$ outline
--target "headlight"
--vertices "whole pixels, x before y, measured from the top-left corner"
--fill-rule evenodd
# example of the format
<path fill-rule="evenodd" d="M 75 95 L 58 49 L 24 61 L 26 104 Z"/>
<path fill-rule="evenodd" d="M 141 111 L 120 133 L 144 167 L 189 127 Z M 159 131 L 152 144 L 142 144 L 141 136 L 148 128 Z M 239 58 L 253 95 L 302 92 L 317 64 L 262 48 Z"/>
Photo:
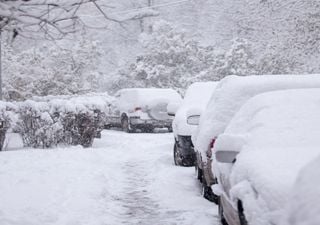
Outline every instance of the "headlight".
<path fill-rule="evenodd" d="M 200 115 L 191 115 L 193 116 L 189 116 L 187 119 L 187 123 L 190 125 L 199 125 Z"/>

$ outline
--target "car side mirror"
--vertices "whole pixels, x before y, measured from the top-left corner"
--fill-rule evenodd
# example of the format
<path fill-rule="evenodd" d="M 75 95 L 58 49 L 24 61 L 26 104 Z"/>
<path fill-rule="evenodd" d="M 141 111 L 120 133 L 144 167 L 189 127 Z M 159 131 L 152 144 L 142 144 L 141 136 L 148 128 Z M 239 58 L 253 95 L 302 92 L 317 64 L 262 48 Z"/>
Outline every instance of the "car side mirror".
<path fill-rule="evenodd" d="M 237 156 L 239 152 L 238 151 L 226 150 L 217 150 L 215 153 L 216 159 L 218 162 L 223 163 L 234 163 L 236 160 L 236 156 Z"/>
<path fill-rule="evenodd" d="M 202 112 L 202 110 L 198 108 L 190 108 L 187 112 L 187 123 L 190 125 L 199 125 L 200 121 L 200 116 Z"/>
<path fill-rule="evenodd" d="M 200 119 L 200 115 L 192 115 L 188 117 L 187 120 L 187 124 L 192 125 L 199 125 Z"/>

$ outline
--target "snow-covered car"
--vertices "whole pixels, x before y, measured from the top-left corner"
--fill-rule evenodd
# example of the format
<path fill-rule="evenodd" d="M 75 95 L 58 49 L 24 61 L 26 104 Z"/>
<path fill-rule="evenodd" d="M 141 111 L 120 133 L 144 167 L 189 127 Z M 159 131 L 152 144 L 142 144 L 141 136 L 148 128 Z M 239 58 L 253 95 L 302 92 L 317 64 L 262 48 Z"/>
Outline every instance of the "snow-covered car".
<path fill-rule="evenodd" d="M 217 86 L 213 94 L 201 116 L 199 125 L 194 135 L 192 135 L 192 141 L 195 147 L 197 160 L 196 164 L 198 179 L 203 183 L 203 191 L 204 197 L 217 203 L 218 197 L 212 192 L 211 185 L 216 184 L 216 178 L 214 173 L 215 169 L 214 157 L 212 157 L 212 148 L 214 145 L 216 137 L 223 133 L 225 129 L 235 114 L 246 101 L 252 97 L 258 94 L 271 91 L 287 89 L 316 88 L 320 88 L 320 75 L 260 75 L 258 76 L 247 76 L 243 77 L 239 76 L 229 76 L 221 80 Z"/>
<path fill-rule="evenodd" d="M 181 96 L 175 90 L 171 89 L 149 88 L 130 88 L 126 89 L 123 89 L 117 92 L 115 102 L 116 110 L 112 113 L 115 114 L 107 118 L 106 126 L 113 127 L 121 127 L 123 131 L 130 132 L 134 132 L 138 129 L 144 132 L 152 132 L 156 128 L 167 128 L 170 132 L 172 129 L 172 123 L 173 117 L 170 117 L 167 112 L 167 106 L 169 102 L 174 101 L 181 101 Z"/>
<path fill-rule="evenodd" d="M 316 225 L 320 224 L 320 186 L 320 158 L 319 156 L 301 170 L 292 190 L 290 197 L 287 204 L 287 212 L 284 217 L 283 225 Z"/>
<path fill-rule="evenodd" d="M 233 118 L 223 133 L 218 137 L 213 150 L 217 161 L 217 170 L 218 184 L 213 186 L 213 190 L 220 195 L 219 201 L 221 220 L 223 224 L 236 225 L 268 225 L 281 224 L 282 217 L 285 213 L 285 208 L 290 192 L 301 169 L 320 154 L 320 140 L 319 136 L 320 118 L 320 88 L 316 89 L 301 89 L 274 91 L 257 95 L 246 102 Z"/>
<path fill-rule="evenodd" d="M 175 165 L 186 166 L 194 166 L 195 160 L 195 154 L 193 146 L 191 139 L 191 136 L 194 131 L 199 123 L 200 116 L 211 96 L 217 83 L 218 82 L 196 82 L 189 86 L 187 90 L 184 98 L 179 108 L 176 112 L 172 125 L 174 136 L 175 143 L 174 146 L 174 159 Z"/>

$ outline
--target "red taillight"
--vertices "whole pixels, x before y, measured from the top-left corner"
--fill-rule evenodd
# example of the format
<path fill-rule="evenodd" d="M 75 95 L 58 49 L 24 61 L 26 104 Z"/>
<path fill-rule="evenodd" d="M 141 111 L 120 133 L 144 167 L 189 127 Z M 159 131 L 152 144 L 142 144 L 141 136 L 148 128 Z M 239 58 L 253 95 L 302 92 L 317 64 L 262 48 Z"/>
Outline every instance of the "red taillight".
<path fill-rule="evenodd" d="M 210 149 L 214 148 L 214 143 L 215 145 L 216 138 L 215 138 L 211 140 L 210 145 Z"/>
<path fill-rule="evenodd" d="M 136 111 L 141 111 L 143 109 L 141 107 L 137 107 L 133 110 Z"/>
<path fill-rule="evenodd" d="M 210 143 L 206 152 L 208 158 L 211 158 L 212 156 L 212 151 L 213 153 L 212 149 L 214 148 L 214 143 L 215 145 L 216 138 L 213 138 Z"/>

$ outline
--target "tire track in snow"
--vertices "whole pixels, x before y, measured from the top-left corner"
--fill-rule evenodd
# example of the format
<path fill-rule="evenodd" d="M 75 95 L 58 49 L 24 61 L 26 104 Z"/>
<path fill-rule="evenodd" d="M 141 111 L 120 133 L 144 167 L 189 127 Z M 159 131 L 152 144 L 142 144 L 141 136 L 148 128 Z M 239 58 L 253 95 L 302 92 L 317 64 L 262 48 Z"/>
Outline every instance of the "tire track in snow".
<path fill-rule="evenodd" d="M 119 178 L 116 192 L 113 197 L 119 210 L 116 216 L 119 220 L 118 224 L 127 225 L 183 225 L 206 224 L 219 224 L 217 218 L 213 212 L 216 210 L 214 205 L 208 202 L 198 195 L 198 191 L 192 176 L 193 168 L 183 168 L 175 167 L 172 163 L 171 143 L 172 137 L 168 134 L 128 134 L 120 132 L 112 132 L 110 139 L 109 145 L 112 149 L 115 145 L 117 150 L 121 152 L 121 156 L 117 159 L 118 169 L 112 176 Z"/>
<path fill-rule="evenodd" d="M 155 201 L 153 201 L 150 195 L 147 190 L 147 186 L 150 182 L 147 178 L 147 174 L 145 170 L 141 165 L 147 162 L 135 162 L 129 161 L 124 165 L 124 170 L 127 175 L 127 186 L 125 189 L 125 194 L 123 200 L 126 201 L 122 204 L 126 210 L 125 215 L 129 220 L 124 224 L 149 224 L 149 220 L 157 216 L 158 206 Z"/>
<path fill-rule="evenodd" d="M 152 179 L 150 179 L 150 174 L 148 174 L 146 168 L 143 167 L 143 165 L 147 165 L 151 162 L 141 161 L 128 161 L 124 166 L 124 170 L 128 177 L 126 184 L 125 193 L 123 197 L 121 198 L 123 202 L 123 206 L 126 210 L 124 214 L 126 219 L 122 224 L 157 225 L 161 225 L 165 224 L 170 225 L 174 225 L 179 224 L 176 219 L 177 215 L 183 213 L 179 211 L 167 211 L 162 209 L 157 202 L 152 197 L 152 193 L 149 192 L 147 187 L 150 183 Z"/>

